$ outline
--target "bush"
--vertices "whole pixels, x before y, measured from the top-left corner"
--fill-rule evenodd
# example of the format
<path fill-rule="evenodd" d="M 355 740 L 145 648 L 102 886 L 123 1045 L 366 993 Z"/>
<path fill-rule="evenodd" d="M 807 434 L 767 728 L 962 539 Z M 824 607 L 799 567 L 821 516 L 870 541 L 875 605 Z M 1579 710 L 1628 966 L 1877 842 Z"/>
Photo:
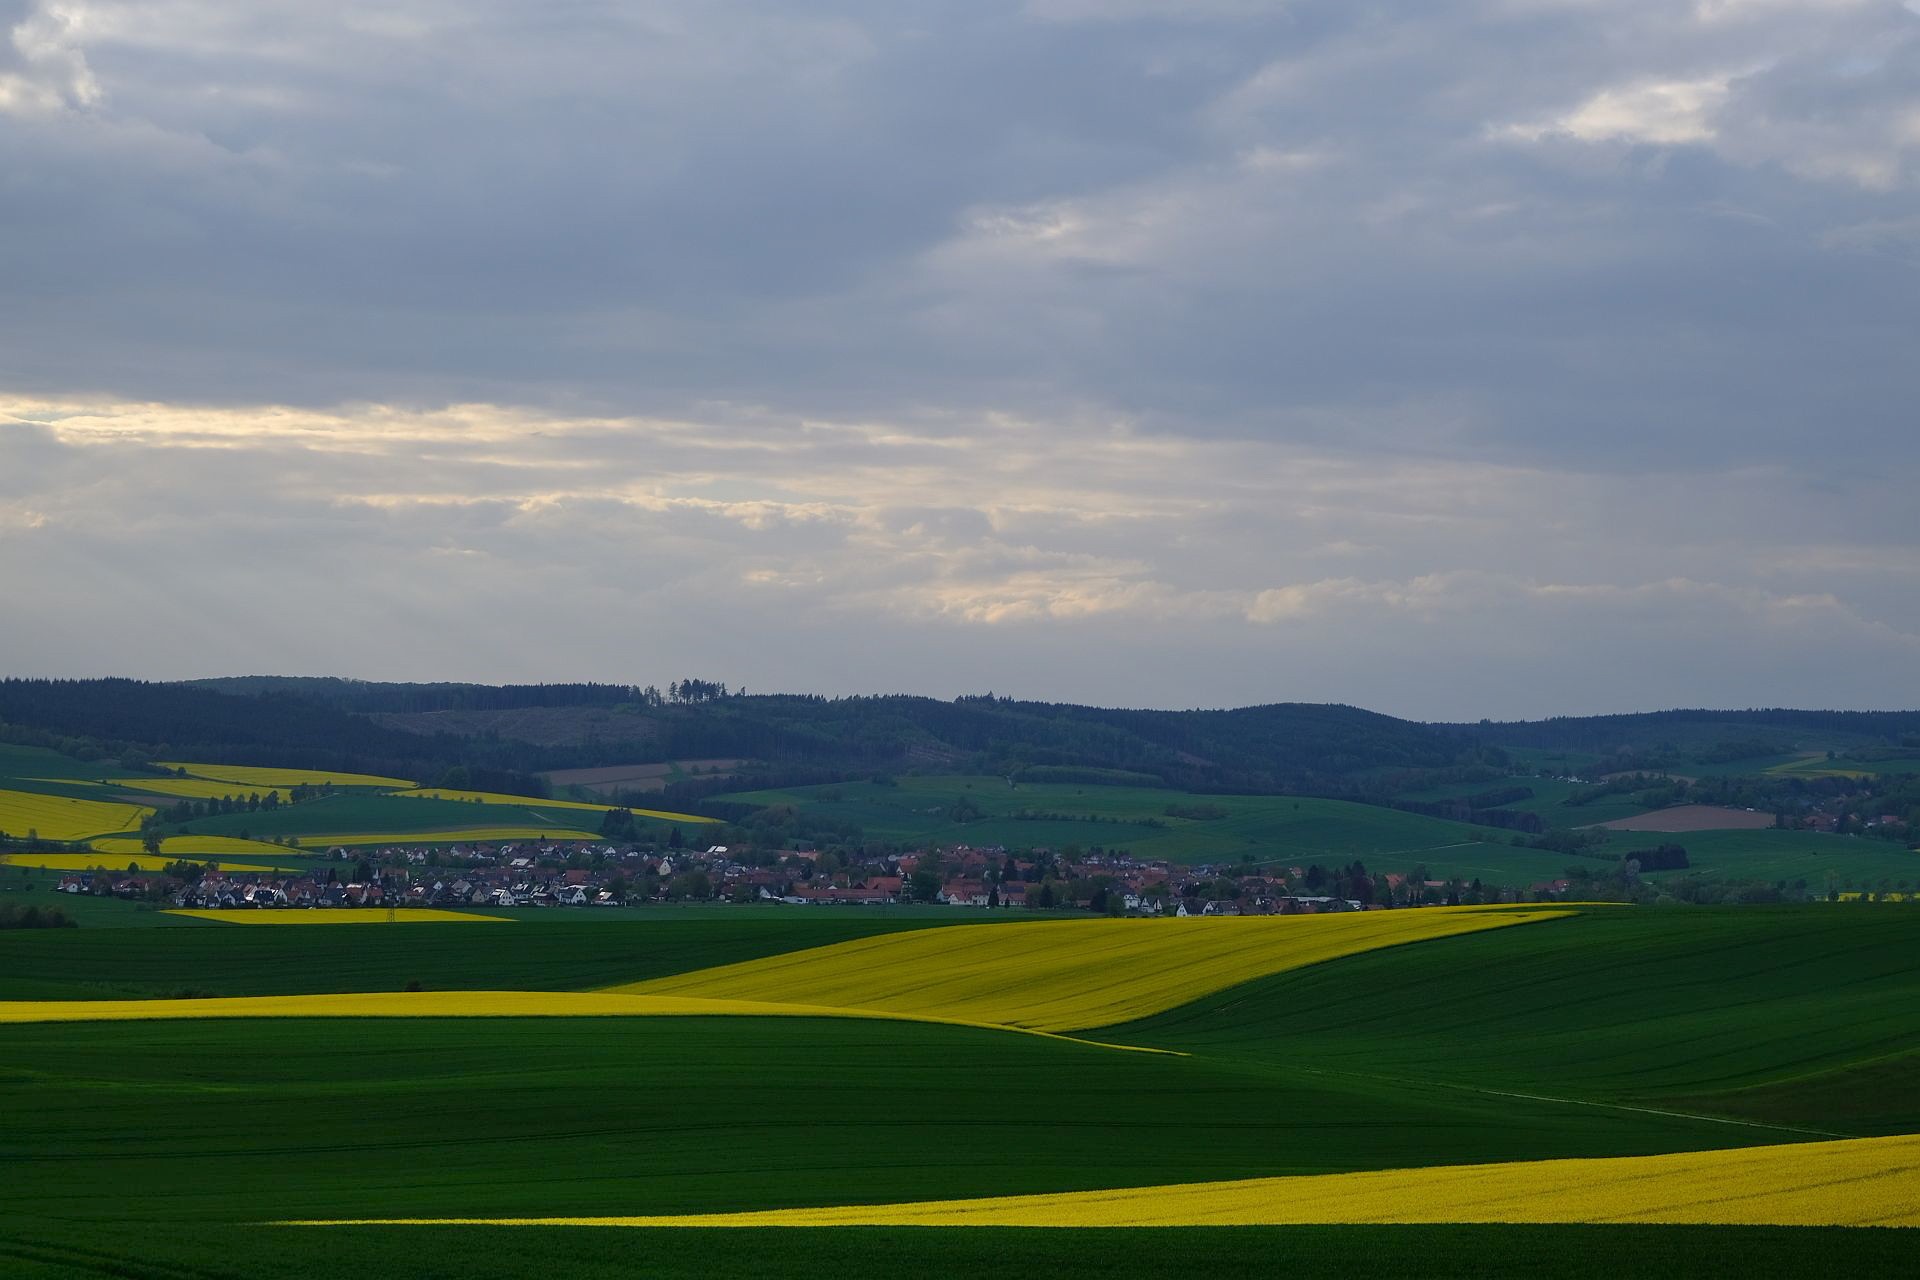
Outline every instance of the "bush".
<path fill-rule="evenodd" d="M 0 906 L 0 929 L 76 928 L 78 922 L 58 907 L 22 906 L 10 903 Z"/>

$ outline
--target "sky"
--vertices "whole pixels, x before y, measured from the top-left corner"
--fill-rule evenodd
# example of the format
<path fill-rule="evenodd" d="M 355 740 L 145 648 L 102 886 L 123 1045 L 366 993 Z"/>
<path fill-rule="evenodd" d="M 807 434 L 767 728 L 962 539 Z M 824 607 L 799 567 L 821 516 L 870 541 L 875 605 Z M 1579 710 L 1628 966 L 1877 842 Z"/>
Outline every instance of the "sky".
<path fill-rule="evenodd" d="M 720 680 L 755 691 L 973 693 L 1160 708 L 1338 701 L 1421 719 L 1512 718 L 1686 706 L 1915 707 L 1920 691 L 1920 0 L 1054 0 L 923 2 L 553 0 L 0 0 L 0 671 L 172 678 L 275 672 L 408 680 Z"/>

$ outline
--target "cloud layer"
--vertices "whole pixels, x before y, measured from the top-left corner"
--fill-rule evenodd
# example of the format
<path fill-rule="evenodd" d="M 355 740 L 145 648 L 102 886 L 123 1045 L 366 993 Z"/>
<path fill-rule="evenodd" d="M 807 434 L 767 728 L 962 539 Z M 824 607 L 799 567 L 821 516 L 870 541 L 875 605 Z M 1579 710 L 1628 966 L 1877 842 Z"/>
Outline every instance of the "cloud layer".
<path fill-rule="evenodd" d="M 1001 692 L 1158 706 L 1336 698 L 1413 716 L 1520 715 L 1686 703 L 1896 705 L 1920 651 L 1916 294 L 1920 281 L 1920 16 L 1891 0 L 1480 0 L 1476 3 L 572 4 L 0 3 L 0 572 L 10 670 L 167 676 L 278 669 L 407 678 L 658 680 L 695 671 L 757 688 Z"/>

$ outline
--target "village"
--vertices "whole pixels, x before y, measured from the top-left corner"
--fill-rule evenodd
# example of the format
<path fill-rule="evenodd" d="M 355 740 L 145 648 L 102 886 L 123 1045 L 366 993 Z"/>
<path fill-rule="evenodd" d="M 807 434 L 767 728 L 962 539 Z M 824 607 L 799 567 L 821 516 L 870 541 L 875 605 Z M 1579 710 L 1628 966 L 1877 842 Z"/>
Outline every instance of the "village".
<path fill-rule="evenodd" d="M 162 871 L 94 869 L 61 876 L 57 888 L 62 893 L 107 895 L 197 909 L 602 908 L 709 902 L 881 907 L 910 904 L 986 910 L 1062 910 L 1145 917 L 1276 915 L 1369 910 L 1412 906 L 1550 900 L 1566 894 L 1571 882 L 1562 879 L 1509 889 L 1395 873 L 1371 874 L 1358 862 L 1341 866 L 1256 864 L 1180 866 L 1113 853 L 960 846 L 862 858 L 821 850 L 732 851 L 722 844 L 700 849 L 639 850 L 596 841 L 329 849 L 305 870 L 239 871 L 181 861 Z"/>

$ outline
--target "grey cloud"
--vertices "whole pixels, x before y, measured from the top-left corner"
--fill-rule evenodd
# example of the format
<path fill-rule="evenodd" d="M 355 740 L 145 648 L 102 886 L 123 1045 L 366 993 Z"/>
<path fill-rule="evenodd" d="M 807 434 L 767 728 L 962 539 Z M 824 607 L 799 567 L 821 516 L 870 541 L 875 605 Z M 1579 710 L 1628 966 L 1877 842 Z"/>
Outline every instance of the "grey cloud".
<path fill-rule="evenodd" d="M 873 3 L 273 5 L 188 1 L 0 6 L 0 399 L 0 586 L 68 602 L 4 636 L 16 662 L 45 669 L 294 669 L 552 679 L 713 655 L 752 687 L 971 689 L 1167 702 L 1325 696 L 1451 716 L 1616 706 L 1656 696 L 1632 664 L 1664 662 L 1672 699 L 1776 701 L 1801 678 L 1812 700 L 1867 701 L 1912 654 L 1920 366 L 1911 357 L 1920 18 L 1898 3 L 1455 0 L 1433 4 Z M 152 626 L 115 640 L 127 601 Z"/>
<path fill-rule="evenodd" d="M 1434 717 L 1619 706 L 1627 688 L 1766 702 L 1771 681 L 1818 689 L 1819 701 L 1868 701 L 1873 680 L 1920 655 L 1910 575 L 1920 549 L 1900 491 L 1883 484 L 1830 503 L 1793 472 L 1747 469 L 1707 493 L 1685 472 L 1619 477 L 1412 459 L 1388 465 L 1335 452 L 1214 440 L 1138 450 L 1087 427 L 1026 444 L 1031 473 L 1015 485 L 994 469 L 995 431 L 961 441 L 942 423 L 945 473 L 911 476 L 843 465 L 872 431 L 815 421 L 802 448 L 780 423 L 735 422 L 705 445 L 678 424 L 626 423 L 628 438 L 661 438 L 660 452 L 609 458 L 601 447 L 612 424 L 512 415 L 453 415 L 499 456 L 448 481 L 431 445 L 451 429 L 447 416 L 40 407 L 50 423 L 0 435 L 26 482 L 0 500 L 0 553 L 11 598 L 59 602 L 10 622 L 10 656 L 28 669 L 189 674 L 257 664 L 427 678 L 537 679 L 564 671 L 615 679 L 727 657 L 731 677 L 757 688 L 1000 690 L 1107 701 L 1175 703 L 1331 696 Z M 725 457 L 737 498 L 710 496 L 717 454 Z M 261 439 L 220 438 L 226 422 L 257 421 Z M 360 448 L 376 427 L 384 451 Z"/>

